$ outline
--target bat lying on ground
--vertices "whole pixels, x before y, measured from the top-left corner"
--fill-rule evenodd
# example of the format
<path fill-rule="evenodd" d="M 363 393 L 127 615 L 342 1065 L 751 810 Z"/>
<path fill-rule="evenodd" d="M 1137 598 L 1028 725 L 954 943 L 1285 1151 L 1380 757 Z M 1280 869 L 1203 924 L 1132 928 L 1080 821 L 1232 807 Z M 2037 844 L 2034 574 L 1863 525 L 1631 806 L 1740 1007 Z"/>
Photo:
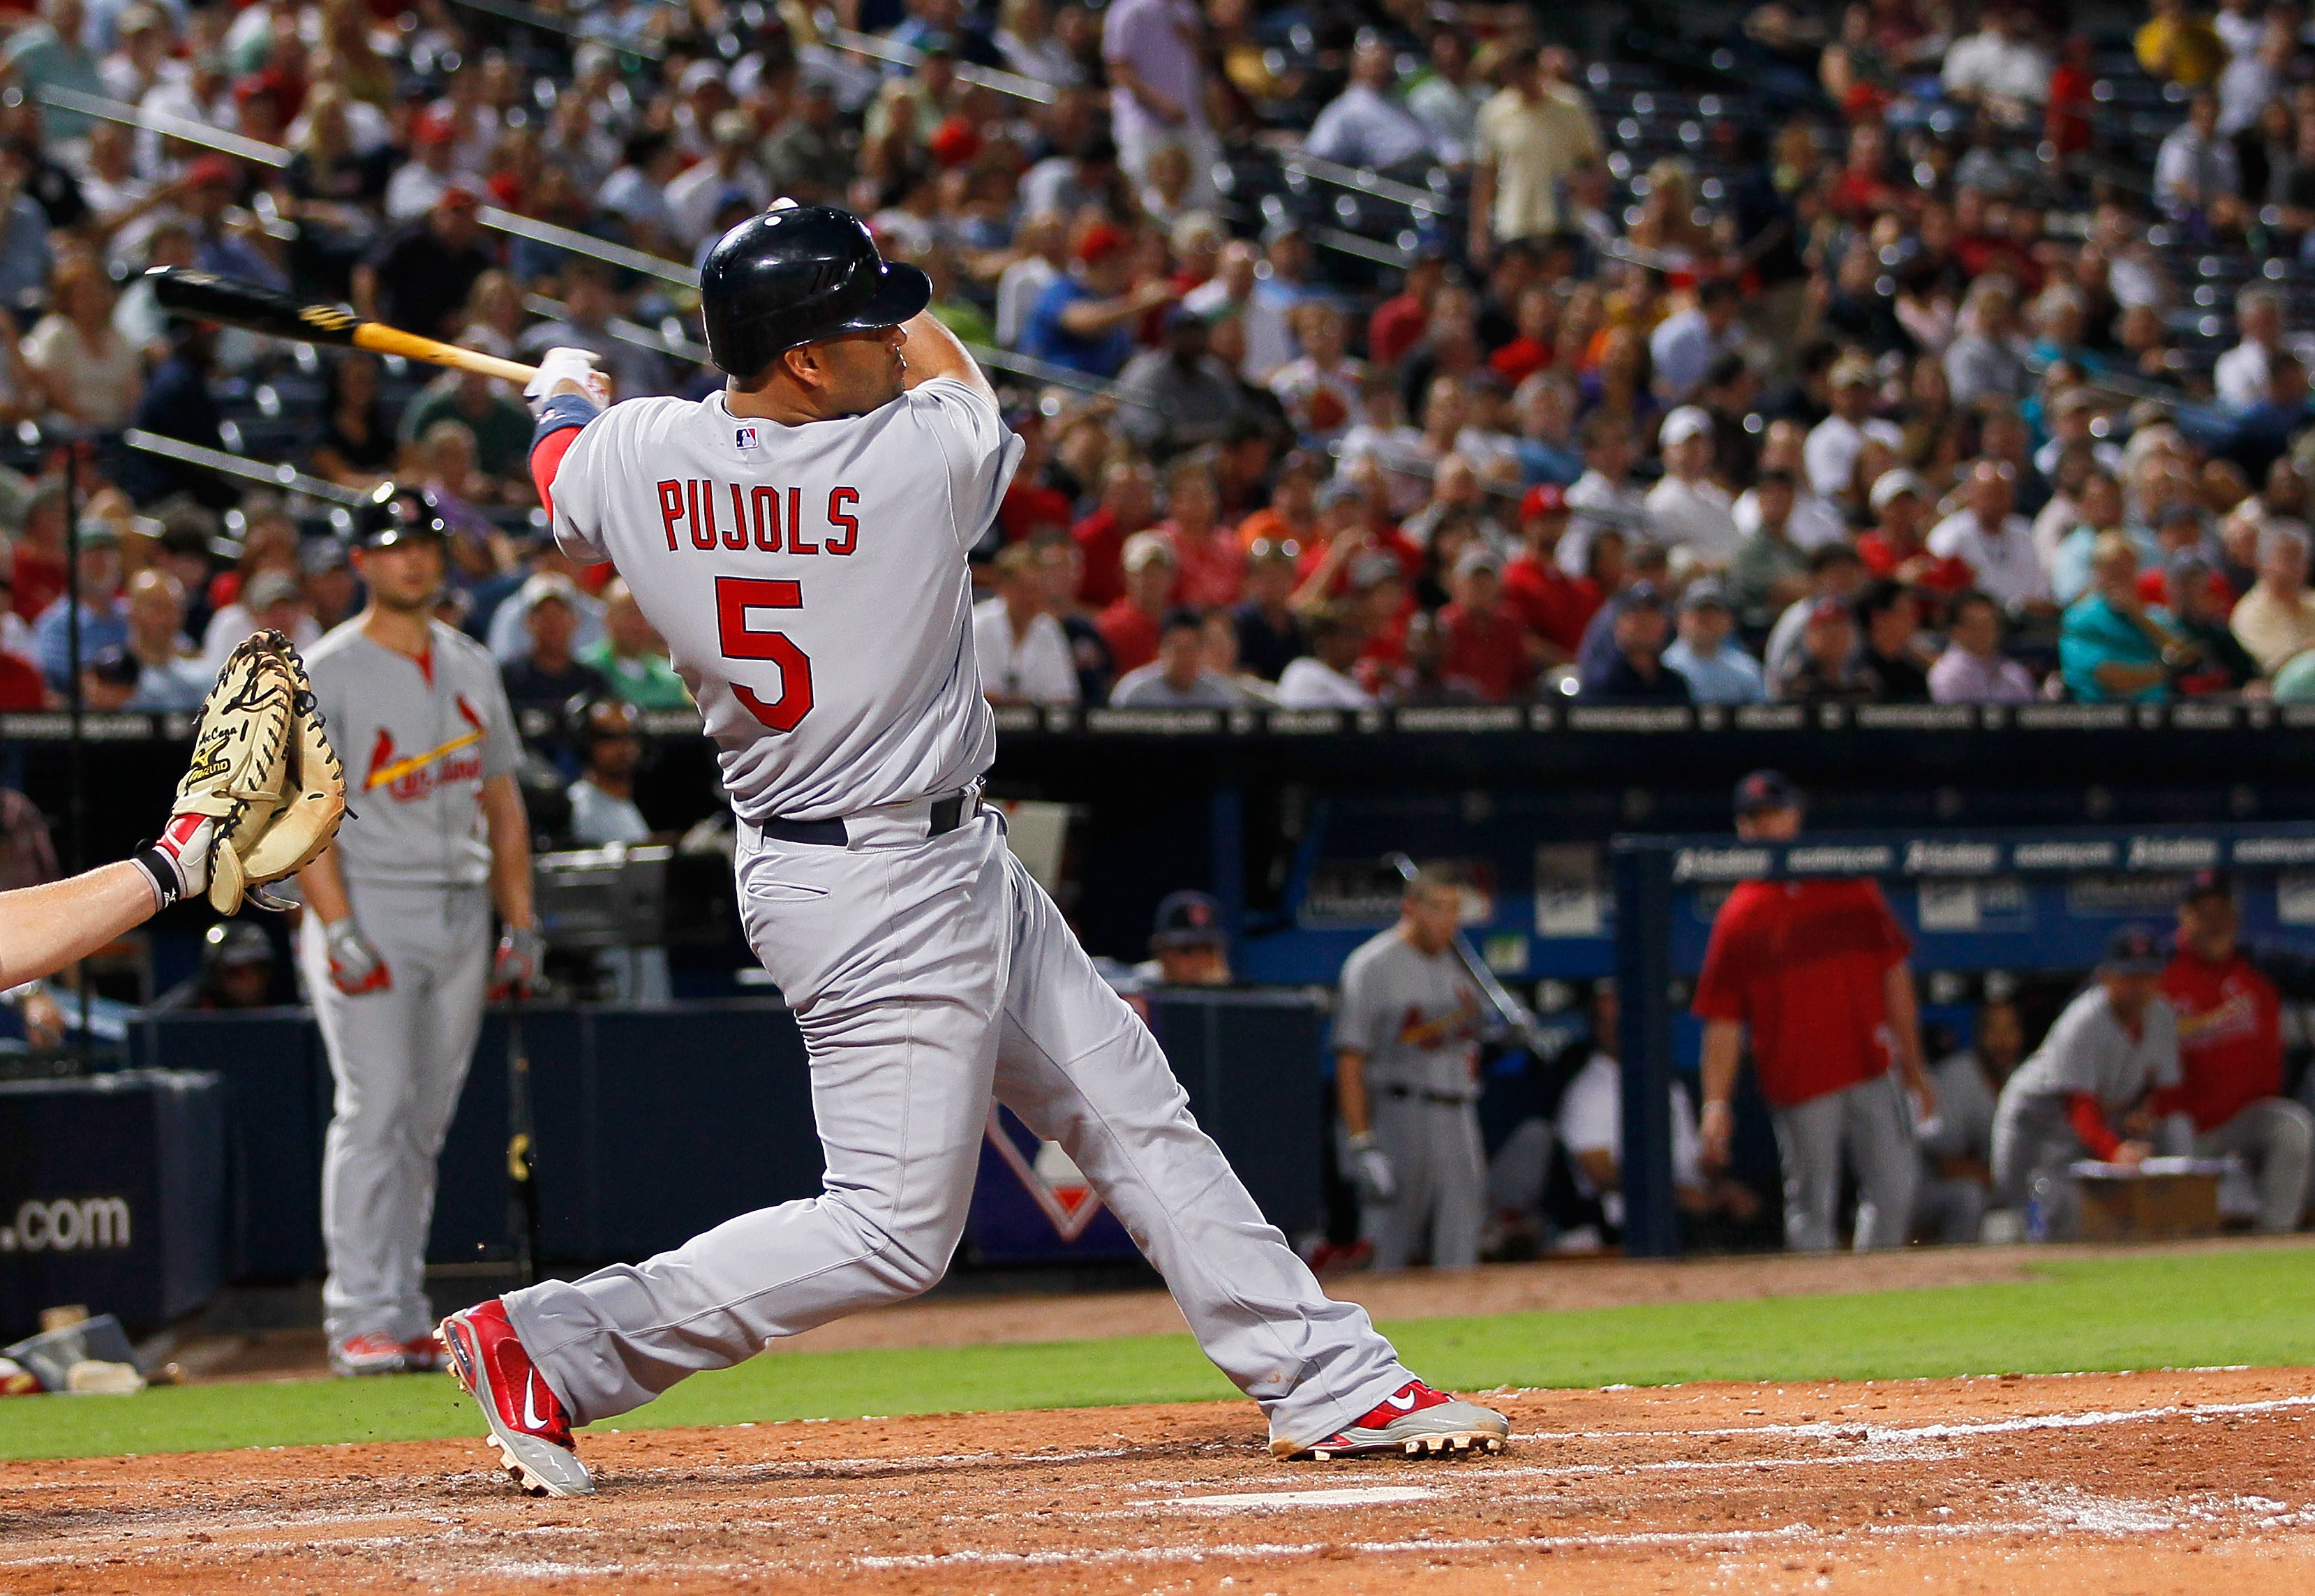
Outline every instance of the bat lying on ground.
<path fill-rule="evenodd" d="M 217 323 L 291 341 L 352 347 L 465 370 L 524 386 L 536 375 L 536 368 L 459 347 L 363 319 L 344 305 L 301 298 L 263 286 L 188 268 L 163 266 L 148 270 L 156 304 L 176 315 Z"/>

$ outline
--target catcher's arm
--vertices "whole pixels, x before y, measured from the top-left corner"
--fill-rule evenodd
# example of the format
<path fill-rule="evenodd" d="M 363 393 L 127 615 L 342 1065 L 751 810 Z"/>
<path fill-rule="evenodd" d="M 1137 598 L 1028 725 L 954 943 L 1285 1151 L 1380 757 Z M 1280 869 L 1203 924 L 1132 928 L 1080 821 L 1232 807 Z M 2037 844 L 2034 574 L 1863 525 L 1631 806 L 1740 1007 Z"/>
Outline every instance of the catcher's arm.
<path fill-rule="evenodd" d="M 159 898 L 147 874 L 134 862 L 115 863 L 69 879 L 0 893 L 0 990 L 46 976 L 99 948 L 149 918 L 159 906 Z"/>

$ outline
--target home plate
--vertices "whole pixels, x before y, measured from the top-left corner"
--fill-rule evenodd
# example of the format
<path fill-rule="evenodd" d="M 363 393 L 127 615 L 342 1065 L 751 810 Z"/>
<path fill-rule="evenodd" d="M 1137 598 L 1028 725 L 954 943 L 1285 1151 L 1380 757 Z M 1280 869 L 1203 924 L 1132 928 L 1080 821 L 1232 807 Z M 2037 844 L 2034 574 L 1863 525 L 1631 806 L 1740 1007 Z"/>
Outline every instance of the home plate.
<path fill-rule="evenodd" d="M 1417 1486 L 1364 1486 L 1354 1487 L 1196 1496 L 1130 1503 L 1129 1506 L 1238 1510 L 1308 1507 L 1351 1507 L 1408 1503 L 1435 1499 L 1436 1491 Z"/>

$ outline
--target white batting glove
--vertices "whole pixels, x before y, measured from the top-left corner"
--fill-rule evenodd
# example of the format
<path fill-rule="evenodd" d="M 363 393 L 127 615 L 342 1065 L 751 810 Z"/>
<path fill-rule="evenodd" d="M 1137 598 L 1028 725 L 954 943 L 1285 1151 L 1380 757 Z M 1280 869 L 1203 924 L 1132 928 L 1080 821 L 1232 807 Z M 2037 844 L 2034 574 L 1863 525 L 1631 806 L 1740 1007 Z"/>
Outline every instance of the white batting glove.
<path fill-rule="evenodd" d="M 382 955 L 363 935 L 350 917 L 328 927 L 325 933 L 332 981 L 341 993 L 350 997 L 391 988 L 390 971 Z"/>
<path fill-rule="evenodd" d="M 536 927 L 507 927 L 504 931 L 494 953 L 491 994 L 496 999 L 518 992 L 527 996 L 535 987 L 545 952 L 545 938 Z"/>
<path fill-rule="evenodd" d="M 579 384 L 599 406 L 606 406 L 611 402 L 608 377 L 596 367 L 597 355 L 591 350 L 560 345 L 547 350 L 523 392 L 535 416 L 540 412 L 558 385 L 565 380 Z"/>
<path fill-rule="evenodd" d="M 1388 1155 L 1373 1143 L 1372 1134 L 1369 1132 L 1349 1138 L 1350 1165 L 1347 1173 L 1352 1183 L 1364 1200 L 1378 1205 L 1388 1204 L 1396 1197 L 1396 1175 Z"/>

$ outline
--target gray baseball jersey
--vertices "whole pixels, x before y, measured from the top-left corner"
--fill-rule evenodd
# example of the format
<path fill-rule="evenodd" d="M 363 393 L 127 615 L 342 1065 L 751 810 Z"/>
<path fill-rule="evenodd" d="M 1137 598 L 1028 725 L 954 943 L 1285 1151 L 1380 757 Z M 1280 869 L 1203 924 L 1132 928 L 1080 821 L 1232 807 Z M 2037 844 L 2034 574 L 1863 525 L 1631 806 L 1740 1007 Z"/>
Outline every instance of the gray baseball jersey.
<path fill-rule="evenodd" d="M 333 629 L 306 656 L 318 705 L 347 772 L 349 812 L 334 843 L 341 873 L 350 881 L 400 885 L 481 885 L 488 881 L 491 858 L 480 797 L 483 783 L 517 767 L 520 748 L 496 663 L 481 644 L 439 622 L 430 623 L 428 658 L 416 661 L 368 639 L 357 619 Z"/>
<path fill-rule="evenodd" d="M 735 812 L 744 820 L 835 818 L 961 790 L 993 760 L 994 727 L 973 655 L 966 554 L 991 522 L 1023 449 L 991 403 L 961 381 L 931 379 L 866 415 L 789 426 L 732 414 L 722 393 L 697 403 L 657 398 L 617 403 L 586 424 L 555 471 L 552 492 L 556 538 L 574 558 L 613 561 L 667 642 L 672 661 L 701 706 Z"/>
<path fill-rule="evenodd" d="M 2003 1088 L 2004 1103 L 2015 1096 L 2021 1108 L 2041 1100 L 2054 1100 L 2062 1110 L 2066 1100 L 2078 1094 L 2091 1095 L 2109 1118 L 2130 1111 L 2152 1090 L 2177 1085 L 2180 1077 L 2176 1015 L 2167 1002 L 2158 998 L 2148 1005 L 2138 1038 L 2133 1039 L 2114 1016 L 2104 985 L 2094 983 L 2070 1002 L 2041 1045 Z"/>
<path fill-rule="evenodd" d="M 1395 927 L 1370 939 L 1353 953 L 1344 967 L 1334 1026 L 1334 1044 L 1365 1054 L 1365 1078 L 1370 1085 L 1404 1086 L 1436 1094 L 1476 1098 L 1479 1092 L 1474 1077 L 1480 999 L 1477 988 L 1452 951 L 1426 955 L 1419 952 Z"/>

